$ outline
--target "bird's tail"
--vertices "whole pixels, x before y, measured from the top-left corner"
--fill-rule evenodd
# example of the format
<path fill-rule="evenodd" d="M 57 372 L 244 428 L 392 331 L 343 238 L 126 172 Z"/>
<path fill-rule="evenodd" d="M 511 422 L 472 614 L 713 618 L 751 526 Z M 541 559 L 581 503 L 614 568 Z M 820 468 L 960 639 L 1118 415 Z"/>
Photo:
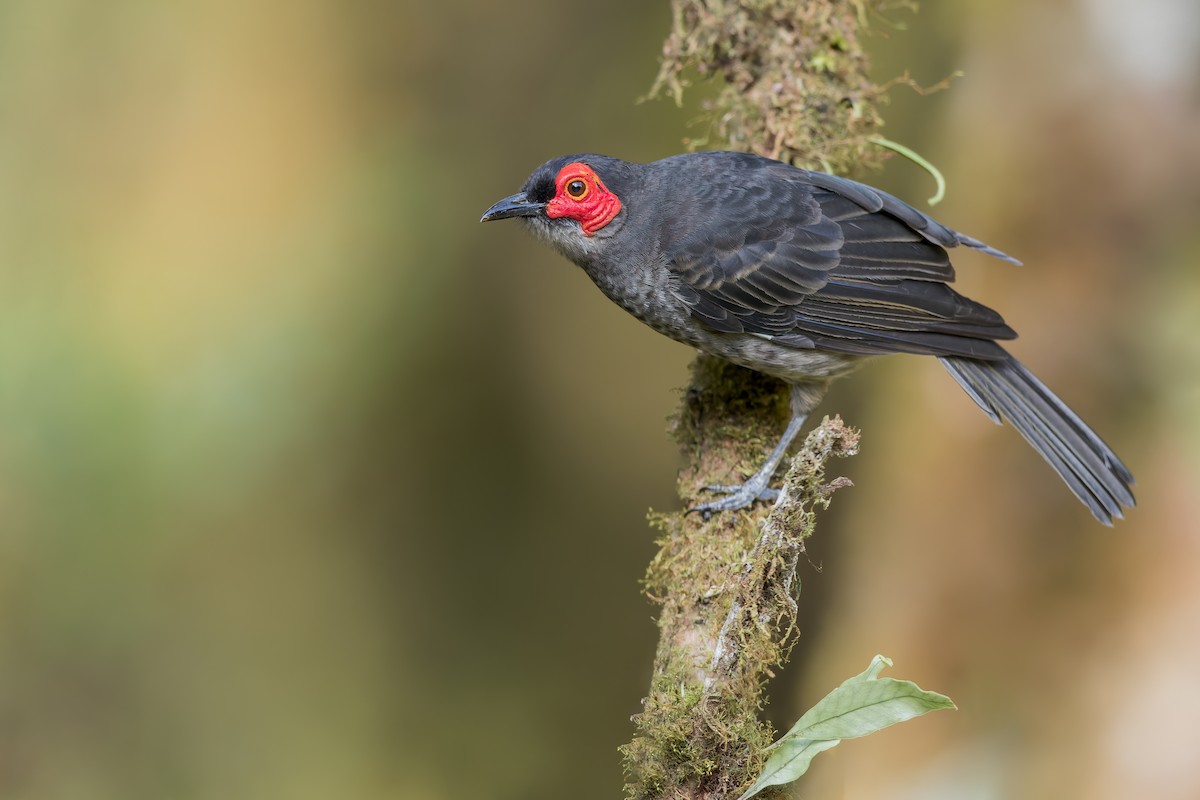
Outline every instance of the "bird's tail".
<path fill-rule="evenodd" d="M 1122 506 L 1131 507 L 1136 503 L 1130 488 L 1134 481 L 1131 473 L 1110 448 L 1072 410 L 1021 364 L 1010 356 L 1005 360 L 988 361 L 957 357 L 943 357 L 939 359 L 967 393 L 998 425 L 1003 420 L 1015 427 L 1055 470 L 1079 499 L 1099 521 L 1107 525 L 1123 517 Z"/>

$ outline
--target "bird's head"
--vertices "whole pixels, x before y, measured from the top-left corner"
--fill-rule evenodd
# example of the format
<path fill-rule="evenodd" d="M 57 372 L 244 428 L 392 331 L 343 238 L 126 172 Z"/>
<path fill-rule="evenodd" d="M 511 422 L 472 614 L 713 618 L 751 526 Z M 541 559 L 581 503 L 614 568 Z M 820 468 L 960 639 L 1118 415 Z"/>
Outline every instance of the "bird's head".
<path fill-rule="evenodd" d="M 622 198 L 634 185 L 633 165 L 609 157 L 593 155 L 572 155 L 551 160 L 534 171 L 521 191 L 497 202 L 484 213 L 481 222 L 520 216 L 528 223 L 532 230 L 576 261 L 583 259 L 623 225 L 627 210 Z"/>

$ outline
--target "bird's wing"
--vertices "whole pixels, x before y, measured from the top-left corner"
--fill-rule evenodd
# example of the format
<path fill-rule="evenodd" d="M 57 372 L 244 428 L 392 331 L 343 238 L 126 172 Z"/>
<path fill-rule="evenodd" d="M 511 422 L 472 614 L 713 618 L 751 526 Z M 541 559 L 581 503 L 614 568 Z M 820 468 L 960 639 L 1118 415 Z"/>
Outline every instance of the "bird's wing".
<path fill-rule="evenodd" d="M 786 345 L 857 354 L 901 352 L 993 358 L 1003 357 L 994 340 L 1016 337 L 998 313 L 955 292 L 947 284 L 955 279 L 946 248 L 962 245 L 1014 262 L 1007 255 L 950 229 L 890 195 L 846 179 L 779 166 L 740 171 L 728 181 L 708 181 L 688 202 L 686 233 L 669 242 L 666 251 L 669 268 L 676 274 L 675 293 L 697 320 L 716 331 L 755 334 Z"/>

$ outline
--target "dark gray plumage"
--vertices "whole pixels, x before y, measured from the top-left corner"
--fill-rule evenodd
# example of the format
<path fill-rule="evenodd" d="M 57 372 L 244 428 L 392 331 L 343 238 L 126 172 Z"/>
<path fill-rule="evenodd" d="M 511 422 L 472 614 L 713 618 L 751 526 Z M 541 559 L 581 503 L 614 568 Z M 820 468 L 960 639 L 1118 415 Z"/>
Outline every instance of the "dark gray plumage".
<path fill-rule="evenodd" d="M 774 494 L 767 485 L 784 454 L 831 381 L 868 356 L 905 352 L 937 356 L 978 405 L 996 422 L 1007 421 L 1042 455 L 1098 520 L 1108 525 L 1133 503 L 1131 473 L 1099 437 L 998 343 L 1016 337 L 998 313 L 952 290 L 955 273 L 946 250 L 962 245 L 1017 264 L 1014 258 L 947 227 L 888 194 L 856 182 L 743 153 L 712 152 L 680 155 L 642 166 L 599 155 L 566 156 L 546 163 L 529 178 L 522 192 L 494 204 L 483 220 L 521 216 L 534 232 L 584 269 L 607 296 L 657 331 L 727 360 L 783 378 L 792 385 L 793 420 L 763 468 L 741 487 L 716 487 L 728 495 L 697 509 L 706 512 L 739 508 Z"/>

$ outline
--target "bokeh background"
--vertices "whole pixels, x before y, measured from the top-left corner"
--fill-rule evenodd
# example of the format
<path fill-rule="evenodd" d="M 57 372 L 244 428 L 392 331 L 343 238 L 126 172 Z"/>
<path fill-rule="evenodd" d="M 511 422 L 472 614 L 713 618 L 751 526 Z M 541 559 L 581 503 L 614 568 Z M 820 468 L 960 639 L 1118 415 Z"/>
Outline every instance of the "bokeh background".
<path fill-rule="evenodd" d="M 649 88 L 670 17 L 666 3 L 477 2 L 10 0 L 0 3 L 0 798 L 614 798 L 621 790 L 618 752 L 647 683 L 655 630 L 638 582 L 653 548 L 645 511 L 672 507 L 677 454 L 664 431 L 691 353 L 633 322 L 515 224 L 477 225 L 479 214 L 551 155 L 593 150 L 645 161 L 677 152 L 697 108 L 634 101 Z M 938 217 L 1025 260 L 1018 269 L 964 253 L 958 260 L 963 289 L 1001 310 L 1023 335 L 1013 350 L 1110 440 L 1138 476 L 1139 507 L 1112 531 L 1098 526 L 1011 430 L 992 427 L 933 360 L 895 357 L 843 381 L 823 406 L 865 429 L 865 443 L 803 569 L 804 630 L 794 664 L 773 683 L 770 716 L 781 726 L 880 651 L 896 659 L 895 674 L 950 694 L 961 707 L 837 749 L 818 759 L 804 796 L 859 798 L 1200 798 L 1200 324 L 1200 7 L 1192 0 L 927 0 L 904 32 L 879 24 L 871 45 L 879 81 L 907 71 L 928 85 L 961 68 L 952 90 L 926 97 L 896 89 L 885 133 L 930 157 L 950 180 Z M 932 192 L 928 176 L 897 160 L 869 180 L 916 202 Z"/>

